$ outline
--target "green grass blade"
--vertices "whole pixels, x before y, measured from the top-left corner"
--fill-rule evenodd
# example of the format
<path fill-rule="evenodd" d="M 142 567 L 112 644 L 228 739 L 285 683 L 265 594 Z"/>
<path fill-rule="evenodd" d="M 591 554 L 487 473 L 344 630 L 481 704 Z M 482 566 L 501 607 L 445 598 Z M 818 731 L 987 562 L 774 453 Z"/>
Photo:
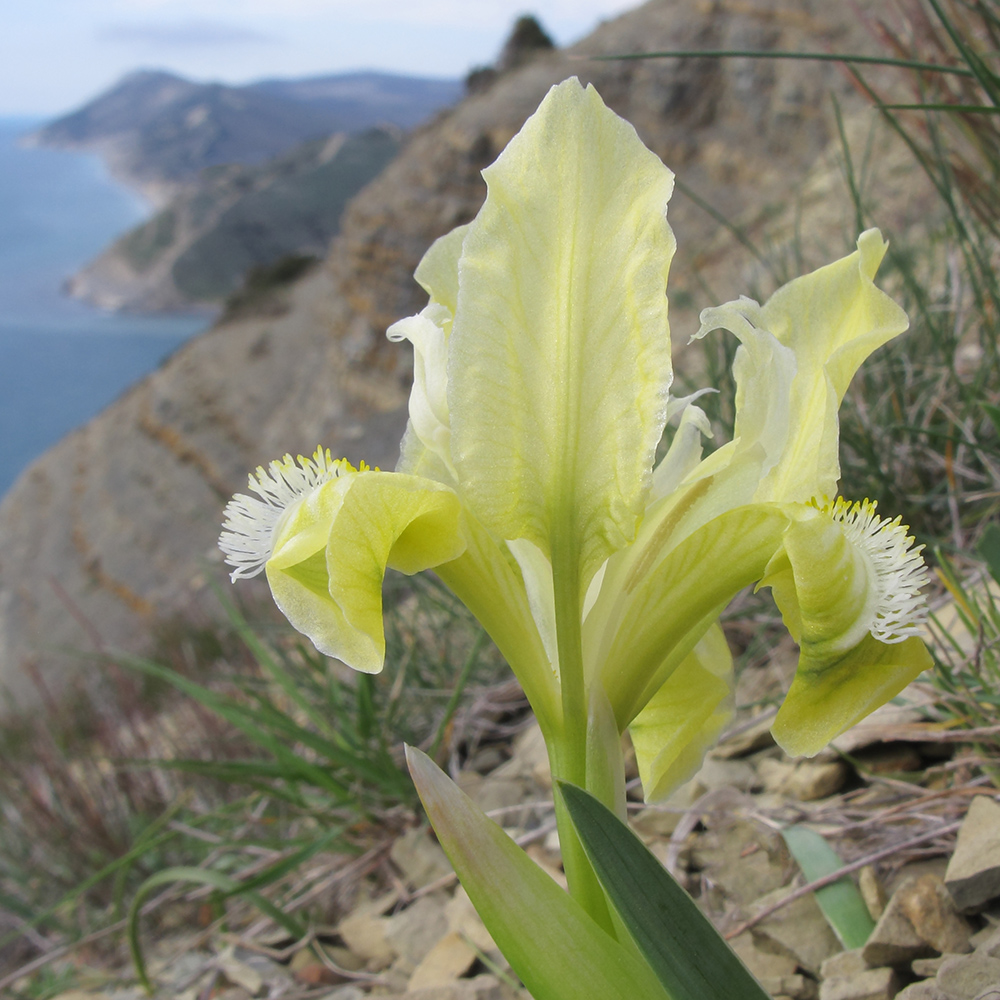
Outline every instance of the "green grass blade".
<path fill-rule="evenodd" d="M 488 637 L 484 631 L 479 631 L 460 673 L 445 709 L 444 714 L 438 726 L 428 754 L 434 760 L 450 724 L 458 707 L 463 693 L 476 663 Z"/>
<path fill-rule="evenodd" d="M 1000 114 L 1000 107 L 969 104 L 956 104 L 943 102 L 941 103 L 885 103 L 880 106 L 884 109 L 895 110 L 949 112 L 967 114 Z"/>
<path fill-rule="evenodd" d="M 986 564 L 988 570 L 995 581 L 1000 583 L 1000 526 L 990 523 L 985 529 L 977 547 L 977 552 Z"/>
<path fill-rule="evenodd" d="M 275 882 L 296 869 L 336 840 L 343 832 L 341 828 L 335 828 L 322 837 L 309 844 L 264 870 L 252 878 L 240 883 L 238 892 L 242 893 L 248 890 L 255 890 Z"/>
<path fill-rule="evenodd" d="M 150 877 L 139 887 L 130 907 L 127 919 L 127 937 L 137 976 L 145 989 L 152 995 L 153 988 L 147 973 L 139 935 L 139 920 L 142 905 L 151 891 L 159 886 L 179 882 L 188 882 L 206 885 L 216 889 L 225 896 L 243 895 L 261 911 L 297 939 L 304 937 L 304 931 L 297 921 L 285 914 L 269 900 L 235 880 L 218 872 L 207 869 L 180 866 L 165 870 Z"/>
<path fill-rule="evenodd" d="M 898 67 L 907 69 L 968 77 L 975 75 L 972 69 L 916 60 L 846 53 L 774 51 L 764 50 L 666 50 L 653 52 L 610 54 L 590 57 L 599 61 L 657 59 L 679 59 L 702 58 L 712 59 L 731 58 L 746 58 L 836 62 L 848 64 L 866 64 Z"/>
<path fill-rule="evenodd" d="M 271 678 L 320 730 L 330 733 L 329 721 L 303 693 L 298 683 L 281 665 L 265 643 L 261 641 L 243 615 L 216 582 L 213 588 L 234 628 L 257 662 L 268 673 Z"/>
<path fill-rule="evenodd" d="M 165 832 L 158 837 L 133 848 L 119 858 L 103 867 L 80 883 L 68 892 L 55 903 L 35 914 L 26 922 L 26 927 L 36 927 L 88 891 L 133 862 L 144 854 L 168 841 L 178 836 L 172 832 Z M 19 928 L 0 937 L 0 947 L 4 947 L 22 935 L 23 929 Z"/>
<path fill-rule="evenodd" d="M 814 894 L 820 908 L 837 937 L 847 950 L 863 947 L 875 926 L 859 891 L 847 875 L 835 882 L 819 889 Z M 818 833 L 802 826 L 793 826 L 781 831 L 785 842 L 809 883 L 843 868 L 843 862 L 826 840 Z"/>
<path fill-rule="evenodd" d="M 673 1000 L 767 1000 L 767 995 L 704 914 L 631 830 L 593 796 L 572 784 L 560 783 L 560 791 L 588 856 L 609 899 L 638 948 Z"/>
<path fill-rule="evenodd" d="M 258 745 L 267 750 L 285 767 L 288 780 L 305 780 L 328 791 L 342 801 L 351 799 L 350 790 L 331 776 L 328 772 L 305 760 L 279 742 L 268 728 L 268 723 L 274 722 L 288 734 L 296 738 L 312 735 L 278 713 L 269 719 L 264 712 L 256 711 L 218 694 L 159 664 L 138 658 L 127 657 L 120 660 L 124 665 L 167 681 L 183 693 L 192 697 L 241 730 Z M 349 765 L 358 763 L 345 756 L 347 760 L 339 761 Z M 321 743 L 327 742 L 317 737 Z"/>
<path fill-rule="evenodd" d="M 937 0 L 927 0 L 950 37 L 966 65 L 993 102 L 997 104 L 1000 93 L 997 76 L 988 68 L 979 56 L 967 43 L 961 32 L 957 27 L 948 17 Z"/>

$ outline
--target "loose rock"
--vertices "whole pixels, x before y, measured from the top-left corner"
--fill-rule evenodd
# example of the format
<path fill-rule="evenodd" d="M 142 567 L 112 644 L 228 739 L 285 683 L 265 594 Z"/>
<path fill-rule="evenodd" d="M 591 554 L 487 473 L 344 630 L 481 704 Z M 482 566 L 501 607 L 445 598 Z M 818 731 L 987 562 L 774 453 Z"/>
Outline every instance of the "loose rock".
<path fill-rule="evenodd" d="M 888 966 L 899 967 L 909 965 L 914 959 L 929 957 L 934 950 L 917 932 L 902 906 L 910 886 L 917 880 L 911 877 L 905 880 L 890 900 L 862 952 L 865 961 L 870 967 Z"/>
<path fill-rule="evenodd" d="M 983 794 L 974 798 L 959 832 L 955 850 L 947 869 L 945 881 L 958 909 L 964 912 L 975 912 L 1000 895 L 1000 804 Z"/>
<path fill-rule="evenodd" d="M 938 972 L 936 980 L 938 986 L 943 992 L 956 1000 L 975 1000 L 985 991 L 998 986 L 1000 982 L 1000 960 L 975 953 L 970 955 L 956 956 L 945 961 Z"/>
<path fill-rule="evenodd" d="M 764 947 L 786 955 L 794 960 L 800 968 L 817 976 L 824 960 L 840 950 L 839 944 L 813 896 L 804 896 L 785 906 L 752 928 L 753 937 Z M 788 894 L 793 890 L 789 887 L 784 887 L 758 901 L 758 906 L 764 907 Z"/>
<path fill-rule="evenodd" d="M 842 787 L 847 778 L 848 766 L 841 761 L 820 761 L 808 760 L 794 761 L 765 759 L 759 762 L 758 770 L 766 790 L 804 801 L 811 801 L 832 795 Z"/>
<path fill-rule="evenodd" d="M 452 873 L 452 868 L 440 845 L 434 840 L 428 827 L 417 827 L 410 830 L 395 840 L 390 850 L 390 857 L 399 869 L 408 886 L 413 889 L 419 889 L 440 878 Z"/>
<path fill-rule="evenodd" d="M 890 968 L 872 968 L 850 976 L 825 979 L 820 985 L 819 1000 L 892 1000 L 899 990 L 900 981 L 896 972 Z"/>
<path fill-rule="evenodd" d="M 957 913 L 951 897 L 943 881 L 933 874 L 927 874 L 903 885 L 897 892 L 900 908 L 913 926 L 918 936 L 937 952 L 961 954 L 971 950 L 970 940 L 972 929 L 968 922 Z"/>
<path fill-rule="evenodd" d="M 926 980 L 906 987 L 896 996 L 895 1000 L 953 1000 L 939 988 L 934 980 Z"/>
<path fill-rule="evenodd" d="M 408 986 L 410 991 L 424 988 L 447 985 L 464 975 L 472 966 L 477 958 L 477 951 L 465 938 L 454 932 L 450 932 L 440 939 L 430 950 L 419 963 L 410 978 Z"/>
<path fill-rule="evenodd" d="M 867 865 L 859 871 L 859 890 L 866 907 L 873 920 L 877 922 L 884 912 L 888 901 L 888 895 L 882 882 L 871 865 Z"/>

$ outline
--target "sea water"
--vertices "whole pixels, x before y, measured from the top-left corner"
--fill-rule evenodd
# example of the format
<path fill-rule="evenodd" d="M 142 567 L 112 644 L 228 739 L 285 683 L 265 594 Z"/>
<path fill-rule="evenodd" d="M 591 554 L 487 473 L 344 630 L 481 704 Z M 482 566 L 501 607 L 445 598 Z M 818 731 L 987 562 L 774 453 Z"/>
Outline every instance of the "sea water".
<path fill-rule="evenodd" d="M 207 326 L 206 317 L 185 316 L 156 317 L 106 313 L 64 295 L 64 280 L 117 236 L 141 220 L 148 211 L 138 198 L 110 178 L 96 155 L 24 146 L 19 140 L 41 122 L 0 118 L 0 496 L 6 492 L 23 469 L 47 448 L 112 402 L 130 385 L 157 366 L 184 341 Z"/>

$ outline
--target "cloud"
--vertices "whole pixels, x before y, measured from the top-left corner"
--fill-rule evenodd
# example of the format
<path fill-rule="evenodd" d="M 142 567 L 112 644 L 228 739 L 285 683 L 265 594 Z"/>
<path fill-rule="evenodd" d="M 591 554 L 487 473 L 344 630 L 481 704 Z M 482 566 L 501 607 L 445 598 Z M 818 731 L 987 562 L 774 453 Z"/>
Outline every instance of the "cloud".
<path fill-rule="evenodd" d="M 234 24 L 218 21 L 190 19 L 182 21 L 117 24 L 109 25 L 99 30 L 98 35 L 99 40 L 127 44 L 139 44 L 157 48 L 185 49 L 237 45 L 272 43 L 278 40 L 273 36 Z"/>

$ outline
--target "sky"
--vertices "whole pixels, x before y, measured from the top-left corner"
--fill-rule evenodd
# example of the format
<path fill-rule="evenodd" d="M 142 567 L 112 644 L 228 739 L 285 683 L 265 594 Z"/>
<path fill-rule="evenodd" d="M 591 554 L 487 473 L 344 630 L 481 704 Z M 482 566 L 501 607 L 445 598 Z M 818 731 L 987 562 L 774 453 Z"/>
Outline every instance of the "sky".
<path fill-rule="evenodd" d="M 399 0 L 0 0 L 0 116 L 53 116 L 76 108 L 136 68 L 162 68 L 199 81 L 242 83 L 264 78 L 305 76 L 371 69 L 434 77 L 462 77 L 470 68 L 493 61 L 518 14 L 534 13 L 559 46 L 576 41 L 604 20 L 639 4 L 638 0 Z"/>

